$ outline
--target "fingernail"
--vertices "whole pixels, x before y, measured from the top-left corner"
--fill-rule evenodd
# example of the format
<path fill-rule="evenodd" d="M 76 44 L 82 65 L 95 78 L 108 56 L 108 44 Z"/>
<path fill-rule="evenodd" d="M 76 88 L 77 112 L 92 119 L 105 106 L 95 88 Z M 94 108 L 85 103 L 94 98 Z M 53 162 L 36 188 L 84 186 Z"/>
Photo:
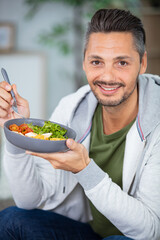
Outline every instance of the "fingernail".
<path fill-rule="evenodd" d="M 26 151 L 26 154 L 32 154 L 32 152 L 28 151 Z"/>
<path fill-rule="evenodd" d="M 68 139 L 67 142 L 68 147 L 70 148 L 72 146 L 73 142 L 73 140 L 72 139 Z"/>
<path fill-rule="evenodd" d="M 10 86 L 8 85 L 6 85 L 5 89 L 8 91 L 10 91 Z"/>
<path fill-rule="evenodd" d="M 14 99 L 12 99 L 10 103 L 12 105 L 14 103 Z"/>
<path fill-rule="evenodd" d="M 17 94 L 17 88 L 14 88 L 14 93 Z"/>

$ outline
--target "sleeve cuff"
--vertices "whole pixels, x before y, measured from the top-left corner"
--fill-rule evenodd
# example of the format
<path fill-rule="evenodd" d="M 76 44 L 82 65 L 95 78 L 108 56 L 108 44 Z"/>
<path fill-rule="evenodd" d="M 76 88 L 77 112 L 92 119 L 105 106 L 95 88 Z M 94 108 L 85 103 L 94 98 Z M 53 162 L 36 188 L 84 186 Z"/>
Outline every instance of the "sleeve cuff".
<path fill-rule="evenodd" d="M 101 182 L 106 175 L 106 174 L 91 158 L 91 162 L 87 165 L 88 166 L 81 171 L 75 174 L 75 178 L 76 177 L 78 181 L 81 185 L 86 191 L 91 189 Z"/>

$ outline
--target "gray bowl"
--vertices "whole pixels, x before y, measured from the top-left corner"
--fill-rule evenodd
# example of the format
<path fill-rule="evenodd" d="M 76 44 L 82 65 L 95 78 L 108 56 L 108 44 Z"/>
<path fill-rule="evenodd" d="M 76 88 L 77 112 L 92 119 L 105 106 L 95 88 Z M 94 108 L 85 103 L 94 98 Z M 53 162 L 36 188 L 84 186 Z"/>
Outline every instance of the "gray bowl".
<path fill-rule="evenodd" d="M 24 123 L 28 124 L 29 123 L 33 123 L 31 124 L 36 125 L 43 126 L 45 121 L 45 120 L 36 119 L 30 118 L 26 118 L 25 120 L 21 118 L 17 118 L 19 119 L 13 119 L 6 122 L 5 121 L 4 128 L 4 132 L 6 137 L 9 142 L 16 146 L 20 148 L 34 152 L 44 153 L 59 152 L 65 151 L 68 149 L 66 145 L 66 140 L 54 141 L 44 140 L 31 138 L 24 136 L 21 135 L 9 130 L 9 126 L 12 124 L 17 124 L 18 126 Z M 76 135 L 75 131 L 72 129 L 68 127 L 61 124 L 57 123 L 58 124 L 62 127 L 66 129 L 67 131 L 65 135 L 69 138 L 75 139 Z M 52 122 L 55 123 L 57 122 Z"/>

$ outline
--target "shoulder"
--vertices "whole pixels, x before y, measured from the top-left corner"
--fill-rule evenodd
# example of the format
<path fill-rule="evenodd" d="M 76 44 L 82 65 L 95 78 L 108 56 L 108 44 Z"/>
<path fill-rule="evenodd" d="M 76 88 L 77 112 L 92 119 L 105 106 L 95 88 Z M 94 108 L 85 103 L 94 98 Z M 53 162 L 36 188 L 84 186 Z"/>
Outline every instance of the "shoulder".
<path fill-rule="evenodd" d="M 74 106 L 77 102 L 81 101 L 81 99 L 85 97 L 85 95 L 89 93 L 91 90 L 89 85 L 88 84 L 84 86 L 83 86 L 80 88 L 75 92 L 64 97 L 63 97 L 59 103 L 59 105 L 62 103 L 67 105 L 68 103 L 68 101 L 71 101 L 69 102 L 74 104 Z"/>
<path fill-rule="evenodd" d="M 85 85 L 77 90 L 77 91 L 62 98 L 52 114 L 50 119 L 53 121 L 56 121 L 63 124 L 67 124 L 68 120 L 69 122 L 70 117 L 73 113 L 79 104 L 86 96 L 87 95 L 91 92 L 90 86 L 89 85 Z"/>

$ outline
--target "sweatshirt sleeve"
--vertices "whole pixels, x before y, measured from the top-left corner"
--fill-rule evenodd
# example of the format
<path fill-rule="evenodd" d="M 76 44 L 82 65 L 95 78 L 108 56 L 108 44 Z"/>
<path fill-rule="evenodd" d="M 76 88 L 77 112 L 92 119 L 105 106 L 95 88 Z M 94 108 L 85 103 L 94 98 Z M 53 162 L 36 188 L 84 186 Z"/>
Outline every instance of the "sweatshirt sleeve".
<path fill-rule="evenodd" d="M 12 194 L 16 204 L 19 208 L 32 209 L 37 208 L 41 206 L 49 208 L 47 204 L 47 199 L 49 203 L 49 201 L 54 200 L 51 206 L 52 210 L 58 202 L 62 201 L 66 194 L 63 194 L 63 199 L 55 201 L 60 197 L 57 196 L 59 190 L 63 184 L 63 180 L 59 181 L 60 178 L 63 178 L 61 170 L 54 169 L 51 164 L 47 161 L 43 159 L 26 154 L 25 151 L 15 146 L 10 143 L 5 138 L 5 148 L 3 156 L 4 167 L 9 183 Z M 62 98 L 58 105 L 52 114 L 49 120 L 68 125 L 68 119 L 72 113 L 71 109 L 68 104 L 68 101 L 72 103 L 74 102 L 69 100 L 75 96 L 72 93 L 71 96 Z"/>
<path fill-rule="evenodd" d="M 13 197 L 17 206 L 21 208 L 30 209 L 37 208 L 41 206 L 48 198 L 54 195 L 55 191 L 55 185 L 53 184 L 55 181 L 55 173 L 53 168 L 49 162 L 39 158 L 26 154 L 24 150 L 16 147 L 10 143 L 6 139 L 6 144 L 3 158 L 5 171 L 7 176 Z"/>
<path fill-rule="evenodd" d="M 118 185 L 113 182 L 107 173 L 102 173 L 102 171 L 92 160 L 88 166 L 79 173 L 75 174 L 77 179 L 84 189 L 86 195 L 98 210 L 107 218 L 126 236 L 136 240 L 159 240 L 160 238 L 160 171 L 160 140 L 154 147 L 146 162 L 140 181 L 134 196 L 129 195 L 121 189 Z"/>
<path fill-rule="evenodd" d="M 55 199 L 59 185 L 57 188 L 57 184 L 63 184 L 57 180 L 61 174 L 58 170 L 53 168 L 51 164 L 47 161 L 43 159 L 26 154 L 24 150 L 17 147 L 10 143 L 5 138 L 5 148 L 3 156 L 4 167 L 9 183 L 12 194 L 15 202 L 18 207 L 26 209 L 32 209 L 37 208 L 45 204 L 46 201 L 50 199 Z M 67 107 L 66 109 L 67 102 L 66 98 L 61 100 L 51 116 L 50 120 L 66 125 L 68 124 L 68 120 Z M 52 209 L 54 206 L 52 203 Z"/>

